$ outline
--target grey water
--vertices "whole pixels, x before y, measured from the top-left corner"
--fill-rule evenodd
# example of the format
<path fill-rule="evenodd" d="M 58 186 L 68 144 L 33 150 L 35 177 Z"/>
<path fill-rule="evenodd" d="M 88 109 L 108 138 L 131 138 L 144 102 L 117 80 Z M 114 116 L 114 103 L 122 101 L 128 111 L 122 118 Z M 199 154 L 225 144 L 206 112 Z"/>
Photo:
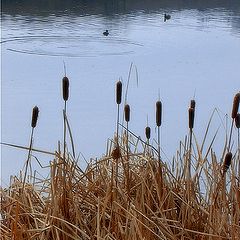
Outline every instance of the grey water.
<path fill-rule="evenodd" d="M 195 98 L 197 104 L 195 130 L 196 136 L 200 143 L 213 110 L 217 109 L 209 134 L 208 142 L 210 142 L 218 127 L 220 127 L 214 147 L 220 157 L 224 142 L 226 114 L 230 113 L 234 94 L 240 90 L 240 0 L 187 0 L 153 0 L 147 1 L 131 0 L 68 1 L 54 0 L 37 1 L 27 0 L 2 0 L 1 75 L 1 141 L 28 147 L 31 129 L 31 111 L 36 104 L 40 110 L 39 122 L 34 134 L 34 148 L 55 152 L 59 139 L 62 143 L 62 116 L 63 102 L 61 96 L 61 80 L 64 75 L 63 61 L 70 81 L 70 95 L 67 110 L 77 153 L 80 154 L 79 162 L 84 166 L 85 159 L 100 157 L 105 153 L 107 139 L 113 137 L 116 124 L 115 84 L 117 80 L 122 79 L 125 91 L 131 63 L 132 65 L 127 101 L 131 108 L 130 130 L 144 139 L 144 132 L 147 122 L 152 129 L 152 143 L 156 139 L 155 118 L 155 102 L 160 98 L 163 104 L 163 120 L 161 130 L 161 146 L 165 161 L 171 160 L 179 145 L 179 141 L 188 133 L 188 117 L 187 113 L 190 99 Z M 1 146 L 1 169 L 2 185 L 6 185 L 11 174 L 17 174 L 22 167 L 27 157 L 27 151 Z M 52 160 L 51 156 L 37 153 L 33 155 L 45 166 Z M 170 19 L 164 22 L 164 13 L 172 15 Z M 110 34 L 106 37 L 102 34 L 107 28 Z"/>

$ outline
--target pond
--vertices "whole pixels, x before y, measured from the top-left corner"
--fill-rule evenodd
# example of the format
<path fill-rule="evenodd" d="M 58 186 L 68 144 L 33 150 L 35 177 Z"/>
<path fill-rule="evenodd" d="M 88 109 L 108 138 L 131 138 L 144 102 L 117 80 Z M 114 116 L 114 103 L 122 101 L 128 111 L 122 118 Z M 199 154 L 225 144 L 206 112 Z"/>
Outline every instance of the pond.
<path fill-rule="evenodd" d="M 240 4 L 238 0 L 166 1 L 113 0 L 109 1 L 62 1 L 58 0 L 34 1 L 29 0 L 19 1 L 10 1 L 2 0 L 2 107 L 1 111 L 2 141 L 28 147 L 30 135 L 31 111 L 36 104 L 40 110 L 39 122 L 34 135 L 34 148 L 55 152 L 58 144 L 58 140 L 62 141 L 62 130 L 63 126 L 62 115 L 63 103 L 61 95 L 61 81 L 64 74 L 64 62 L 70 82 L 70 97 L 68 103 L 68 116 L 73 134 L 76 151 L 81 155 L 79 164 L 85 165 L 83 158 L 87 159 L 101 157 L 105 152 L 107 139 L 112 138 L 115 130 L 117 111 L 115 101 L 115 82 L 122 78 L 125 91 L 131 63 L 132 64 L 127 101 L 131 108 L 131 119 L 129 127 L 135 134 L 144 138 L 144 131 L 147 121 L 153 132 L 152 141 L 156 140 L 155 121 L 155 102 L 160 98 L 163 104 L 163 121 L 161 131 L 161 146 L 165 156 L 164 161 L 171 159 L 179 146 L 179 142 L 188 133 L 187 114 L 189 102 L 194 97 L 197 103 L 195 131 L 197 138 L 201 141 L 212 112 L 216 107 L 217 111 L 210 131 L 209 142 L 219 125 L 221 130 L 214 146 L 220 156 L 224 141 L 224 117 L 231 112 L 233 95 L 240 90 Z M 21 169 L 27 157 L 27 151 L 1 146 L 2 172 L 3 186 L 7 183 L 10 175 L 15 174 Z M 48 165 L 51 157 L 44 155 L 36 155 L 43 165 Z M 170 20 L 164 21 L 164 13 L 171 15 Z M 108 36 L 102 35 L 106 28 L 109 32 Z"/>

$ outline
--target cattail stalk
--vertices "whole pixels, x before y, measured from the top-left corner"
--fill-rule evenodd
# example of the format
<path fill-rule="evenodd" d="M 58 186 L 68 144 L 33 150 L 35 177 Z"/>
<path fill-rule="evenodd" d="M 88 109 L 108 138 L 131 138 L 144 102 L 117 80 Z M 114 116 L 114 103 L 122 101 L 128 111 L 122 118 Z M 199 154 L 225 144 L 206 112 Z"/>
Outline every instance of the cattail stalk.
<path fill-rule="evenodd" d="M 32 111 L 32 118 L 31 125 L 32 129 L 31 130 L 31 134 L 29 148 L 28 155 L 27 159 L 26 164 L 24 175 L 23 184 L 23 188 L 24 190 L 26 178 L 27 174 L 28 166 L 30 162 L 30 158 L 32 149 L 33 141 L 34 130 L 37 124 L 38 117 L 39 113 L 39 108 L 36 106 L 35 106 Z"/>
<path fill-rule="evenodd" d="M 239 107 L 240 99 L 240 93 L 237 93 L 234 97 L 232 111 L 232 115 L 231 113 L 232 120 L 230 134 L 228 147 L 228 151 L 230 151 L 231 140 L 233 128 L 234 121 L 237 116 L 238 111 Z"/>
<path fill-rule="evenodd" d="M 129 150 L 128 141 L 129 143 L 128 138 L 129 137 L 128 130 L 128 126 L 130 119 L 130 107 L 127 103 L 124 108 L 124 112 L 126 124 L 127 130 L 126 136 L 127 140 L 126 147 L 127 155 L 126 153 L 127 157 L 126 172 L 126 177 L 127 179 L 126 184 L 128 196 L 129 196 L 130 191 L 129 186 L 130 188 L 129 177 Z"/>
<path fill-rule="evenodd" d="M 63 158 L 65 162 L 66 146 L 66 121 L 65 116 L 67 109 L 67 101 L 69 97 L 69 80 L 65 75 L 62 80 L 62 91 L 64 103 L 63 118 L 64 116 L 64 149 Z"/>
<path fill-rule="evenodd" d="M 237 135 L 238 151 L 238 174 L 240 180 L 240 131 L 239 133 L 240 127 L 240 113 L 237 113 L 235 120 L 235 124 L 237 129 Z"/>
<path fill-rule="evenodd" d="M 62 80 L 62 91 L 64 103 L 63 118 L 64 122 L 63 139 L 63 165 L 64 163 L 63 170 L 64 179 L 63 182 L 63 188 L 65 192 L 63 196 L 65 201 L 66 201 L 66 174 L 67 170 L 66 159 L 66 134 L 67 122 L 66 124 L 67 101 L 69 97 L 69 80 L 65 75 Z"/>
<path fill-rule="evenodd" d="M 120 106 L 122 99 L 122 82 L 119 80 L 116 84 L 116 95 L 117 111 L 117 143 L 118 145 L 119 129 L 119 118 L 120 110 Z"/>
<path fill-rule="evenodd" d="M 130 120 L 130 107 L 127 103 L 124 108 L 124 112 L 125 118 L 127 129 L 127 159 L 128 157 L 128 152 L 129 154 L 128 147 L 128 124 Z"/>
<path fill-rule="evenodd" d="M 161 101 L 157 101 L 156 104 L 156 122 L 158 133 L 158 158 L 160 164 L 161 155 L 160 150 L 160 128 L 162 121 L 162 105 Z"/>
<path fill-rule="evenodd" d="M 191 176 L 191 160 L 192 144 L 192 139 L 194 123 L 195 113 L 195 102 L 193 99 L 190 104 L 190 107 L 188 111 L 189 119 L 189 128 L 190 134 L 189 149 L 189 153 L 188 164 L 187 162 L 188 166 L 188 178 L 192 177 Z"/>
<path fill-rule="evenodd" d="M 117 130 L 116 136 L 117 134 L 116 139 L 117 137 L 116 142 L 116 147 L 117 151 L 120 151 L 119 144 L 119 124 L 120 110 L 120 106 L 122 99 L 122 82 L 119 80 L 116 84 L 116 95 L 117 111 L 117 121 L 116 132 Z M 117 186 L 118 176 L 118 157 L 116 160 L 116 173 L 115 180 Z"/>

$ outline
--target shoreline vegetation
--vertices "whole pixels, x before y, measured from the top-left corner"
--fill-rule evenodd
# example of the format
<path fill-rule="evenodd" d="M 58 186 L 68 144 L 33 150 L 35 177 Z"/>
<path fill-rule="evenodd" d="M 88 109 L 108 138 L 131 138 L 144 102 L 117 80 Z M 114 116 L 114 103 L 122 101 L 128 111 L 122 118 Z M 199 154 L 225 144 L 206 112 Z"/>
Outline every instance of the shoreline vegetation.
<path fill-rule="evenodd" d="M 1 143 L 12 147 L 25 148 L 28 152 L 27 159 L 23 169 L 18 176 L 12 176 L 9 187 L 1 189 L 1 239 L 5 240 L 12 239 L 16 240 L 29 239 L 46 240 L 94 239 L 98 240 L 109 239 L 123 240 L 156 239 L 165 239 L 169 240 L 182 239 L 194 239 L 198 240 L 211 239 L 239 239 L 240 233 L 240 145 L 239 140 L 240 118 L 239 110 L 240 93 L 236 94 L 233 101 L 231 127 L 229 132 L 223 140 L 225 144 L 221 158 L 218 160 L 212 147 L 216 134 L 207 148 L 205 142 L 210 126 L 210 119 L 202 144 L 198 143 L 194 133 L 194 127 L 196 102 L 193 98 L 190 103 L 188 112 L 189 120 L 189 132 L 184 141 L 180 145 L 176 155 L 171 162 L 166 164 L 161 153 L 160 133 L 162 125 L 162 102 L 158 99 L 155 106 L 156 118 L 157 139 L 152 146 L 151 130 L 147 123 L 145 130 L 146 135 L 144 140 L 137 136 L 129 130 L 128 124 L 131 119 L 131 107 L 126 101 L 122 103 L 122 81 L 117 81 L 116 86 L 116 97 L 117 111 L 116 132 L 114 138 L 108 141 L 105 157 L 90 161 L 84 170 L 79 167 L 67 113 L 67 103 L 69 96 L 69 80 L 65 74 L 62 83 L 62 88 L 64 104 L 63 113 L 63 142 L 54 153 L 35 149 L 33 145 L 34 130 L 37 126 L 39 110 L 37 106 L 33 107 L 31 127 L 31 139 L 28 147 L 24 147 Z M 38 159 L 34 159 L 34 152 L 52 155 L 53 159 L 48 167 L 49 171 L 48 177 L 40 179 L 35 175 L 30 162 Z M 120 124 L 120 103 L 124 105 L 124 123 Z"/>

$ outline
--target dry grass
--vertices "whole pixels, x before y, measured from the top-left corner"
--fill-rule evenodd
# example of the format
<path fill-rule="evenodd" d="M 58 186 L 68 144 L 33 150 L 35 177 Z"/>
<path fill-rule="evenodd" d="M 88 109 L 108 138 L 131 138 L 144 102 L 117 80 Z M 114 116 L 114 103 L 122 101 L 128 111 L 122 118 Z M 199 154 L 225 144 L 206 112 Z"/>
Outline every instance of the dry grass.
<path fill-rule="evenodd" d="M 240 191 L 236 160 L 240 158 L 236 153 L 232 158 L 232 163 L 226 176 L 226 161 L 222 165 L 217 161 L 215 153 L 211 151 L 206 157 L 197 144 L 192 159 L 192 178 L 186 178 L 187 170 L 184 166 L 188 158 L 188 148 L 183 142 L 172 164 L 172 169 L 165 164 L 158 165 L 158 157 L 149 150 L 150 146 L 143 143 L 130 134 L 128 143 L 126 145 L 126 131 L 119 141 L 119 153 L 114 156 L 115 145 L 113 141 L 109 141 L 107 156 L 89 164 L 83 173 L 68 151 L 64 161 L 62 152 L 57 151 L 49 167 L 50 175 L 48 179 L 31 179 L 26 183 L 24 188 L 21 178 L 13 177 L 9 188 L 1 189 L 2 219 L 1 229 L 2 239 L 137 239 L 239 239 L 240 233 Z M 116 158 L 118 158 L 118 175 L 116 183 Z"/>
<path fill-rule="evenodd" d="M 37 150 L 32 147 L 26 148 L 29 152 L 29 156 L 36 151 L 54 156 L 49 166 L 49 177 L 41 179 L 31 175 L 25 177 L 27 169 L 18 176 L 12 177 L 9 188 L 1 188 L 1 239 L 28 240 L 32 239 L 41 240 L 63 240 L 78 239 L 115 240 L 164 239 L 168 240 L 181 239 L 211 240 L 226 239 L 239 239 L 240 233 L 240 156 L 239 141 L 236 149 L 231 148 L 231 153 L 226 146 L 222 159 L 218 159 L 212 148 L 213 139 L 206 152 L 204 152 L 205 137 L 202 144 L 198 144 L 193 131 L 193 116 L 191 115 L 195 108 L 195 100 L 194 108 L 191 101 L 190 128 L 189 136 L 182 142 L 171 164 L 165 164 L 160 156 L 160 150 L 150 145 L 150 127 L 146 128 L 147 143 L 135 136 L 127 127 L 125 129 L 117 120 L 117 129 L 122 126 L 122 136 L 118 132 L 113 141 L 109 140 L 106 154 L 103 158 L 90 162 L 84 171 L 78 166 L 74 151 L 73 140 L 71 144 L 73 154 L 69 151 L 65 142 L 67 131 L 72 139 L 67 117 L 64 110 L 64 141 L 62 151 L 60 146 L 55 153 Z M 65 99 L 65 111 L 68 97 L 68 90 L 69 84 L 66 84 Z M 162 125 L 158 113 L 156 119 L 157 126 Z M 116 94 L 117 104 L 121 102 L 120 95 Z M 126 120 L 130 120 L 130 113 Z M 228 138 L 224 146 L 228 145 Z"/>

